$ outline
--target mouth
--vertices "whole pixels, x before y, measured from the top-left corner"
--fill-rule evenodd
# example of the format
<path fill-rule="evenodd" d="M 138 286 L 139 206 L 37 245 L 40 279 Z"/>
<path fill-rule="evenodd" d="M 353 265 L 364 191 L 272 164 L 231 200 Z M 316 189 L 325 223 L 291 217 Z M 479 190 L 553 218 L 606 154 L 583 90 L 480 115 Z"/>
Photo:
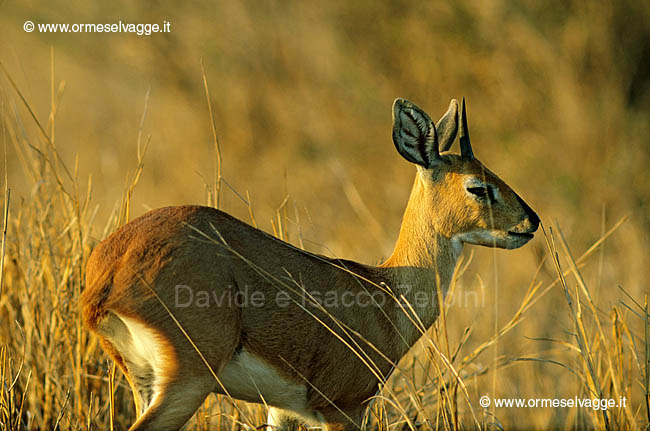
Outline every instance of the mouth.
<path fill-rule="evenodd" d="M 531 233 L 521 233 L 510 231 L 508 231 L 508 235 L 515 237 L 517 237 L 524 238 L 529 240 L 533 238 L 535 234 Z"/>

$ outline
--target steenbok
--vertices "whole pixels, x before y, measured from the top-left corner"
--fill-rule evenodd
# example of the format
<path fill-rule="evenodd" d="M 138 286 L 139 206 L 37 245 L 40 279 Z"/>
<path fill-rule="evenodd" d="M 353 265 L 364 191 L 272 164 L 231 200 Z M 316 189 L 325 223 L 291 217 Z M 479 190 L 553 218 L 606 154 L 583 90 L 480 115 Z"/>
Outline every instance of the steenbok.
<path fill-rule="evenodd" d="M 84 324 L 98 335 L 104 349 L 120 367 L 130 383 L 139 417 L 129 430 L 177 430 L 187 422 L 210 393 L 225 394 L 235 399 L 269 405 L 269 426 L 283 427 L 295 419 L 334 431 L 360 428 L 368 400 L 375 394 L 396 365 L 438 316 L 437 297 L 446 293 L 464 244 L 513 249 L 526 245 L 539 226 L 539 217 L 509 186 L 475 159 L 470 143 L 464 99 L 459 113 L 458 101 L 452 100 L 447 112 L 435 125 L 426 113 L 410 102 L 399 98 L 393 104 L 393 141 L 399 153 L 418 168 L 394 251 L 385 263 L 375 266 L 313 254 L 294 247 L 216 209 L 197 205 L 156 209 L 120 228 L 95 248 L 87 263 L 86 286 L 81 303 Z M 459 133 L 461 155 L 446 153 Z"/>

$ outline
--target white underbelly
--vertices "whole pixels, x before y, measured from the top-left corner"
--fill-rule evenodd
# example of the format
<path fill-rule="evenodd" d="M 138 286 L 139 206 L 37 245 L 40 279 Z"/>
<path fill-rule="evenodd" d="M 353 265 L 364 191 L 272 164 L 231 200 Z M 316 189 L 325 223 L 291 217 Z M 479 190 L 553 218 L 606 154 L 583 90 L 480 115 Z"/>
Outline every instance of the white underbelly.
<path fill-rule="evenodd" d="M 266 403 L 272 406 L 302 412 L 307 411 L 307 387 L 302 384 L 297 384 L 284 378 L 270 365 L 258 357 L 243 349 L 240 353 L 235 355 L 218 376 L 226 391 L 217 384 L 217 393 L 223 394 L 227 392 L 233 398 L 251 402 Z"/>

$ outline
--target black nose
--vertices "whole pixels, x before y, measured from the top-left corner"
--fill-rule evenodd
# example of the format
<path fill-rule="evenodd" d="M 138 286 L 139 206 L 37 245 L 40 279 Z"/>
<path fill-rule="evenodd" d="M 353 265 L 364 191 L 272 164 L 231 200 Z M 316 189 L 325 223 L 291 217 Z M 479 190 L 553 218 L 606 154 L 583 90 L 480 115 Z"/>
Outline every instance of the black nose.
<path fill-rule="evenodd" d="M 525 211 L 530 222 L 533 228 L 532 231 L 533 232 L 537 230 L 540 222 L 540 220 L 538 216 L 532 208 L 526 204 L 526 202 L 517 195 L 517 199 Z"/>

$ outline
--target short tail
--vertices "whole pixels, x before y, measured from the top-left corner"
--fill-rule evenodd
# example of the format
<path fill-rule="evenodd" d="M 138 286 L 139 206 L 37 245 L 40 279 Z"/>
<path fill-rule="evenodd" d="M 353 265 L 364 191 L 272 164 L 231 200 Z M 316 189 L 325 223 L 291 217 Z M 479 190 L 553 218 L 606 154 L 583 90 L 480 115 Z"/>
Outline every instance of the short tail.
<path fill-rule="evenodd" d="M 113 281 L 109 271 L 104 271 L 99 274 L 87 272 L 86 279 L 86 287 L 81 296 L 80 301 L 81 314 L 83 323 L 90 329 L 95 331 L 99 323 L 105 316 L 108 310 L 107 303 L 113 287 Z"/>

